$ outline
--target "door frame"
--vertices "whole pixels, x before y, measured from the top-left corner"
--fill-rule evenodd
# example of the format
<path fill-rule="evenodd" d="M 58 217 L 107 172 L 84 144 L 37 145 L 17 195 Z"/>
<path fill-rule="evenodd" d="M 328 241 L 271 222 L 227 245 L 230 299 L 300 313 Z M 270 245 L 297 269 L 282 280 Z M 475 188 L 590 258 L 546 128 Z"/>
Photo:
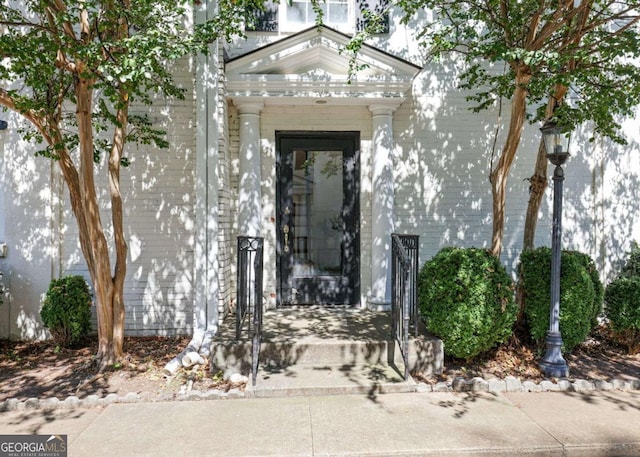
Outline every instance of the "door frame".
<path fill-rule="evenodd" d="M 342 306 L 358 307 L 360 303 L 360 283 L 361 279 L 360 262 L 360 230 L 361 226 L 360 203 L 360 131 L 275 131 L 276 155 L 276 222 L 275 244 L 276 250 L 276 307 L 286 307 L 292 304 L 283 303 L 283 293 L 284 283 L 282 259 L 281 254 L 283 247 L 283 238 L 280 233 L 281 229 L 281 218 L 283 213 L 280 174 L 283 140 L 293 140 L 312 143 L 320 143 L 320 148 L 323 140 L 327 141 L 338 140 L 352 142 L 354 154 L 354 168 L 353 172 L 354 180 L 353 184 L 356 196 L 353 205 L 353 245 L 354 249 L 353 256 L 349 259 L 350 263 L 349 288 L 350 292 L 349 303 Z"/>

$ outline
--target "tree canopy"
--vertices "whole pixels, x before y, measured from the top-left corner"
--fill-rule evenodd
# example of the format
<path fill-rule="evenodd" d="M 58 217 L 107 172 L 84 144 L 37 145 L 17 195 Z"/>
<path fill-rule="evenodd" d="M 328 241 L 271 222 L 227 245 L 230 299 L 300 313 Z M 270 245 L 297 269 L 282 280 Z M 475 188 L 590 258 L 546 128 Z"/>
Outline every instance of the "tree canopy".
<path fill-rule="evenodd" d="M 458 53 L 466 64 L 460 83 L 461 87 L 469 91 L 468 99 L 474 103 L 474 110 L 479 111 L 494 106 L 501 97 L 512 101 L 507 137 L 490 176 L 493 194 L 493 226 L 492 253 L 500 255 L 503 234 L 506 181 L 518 147 L 525 121 L 543 121 L 552 117 L 566 132 L 587 121 L 592 121 L 594 135 L 604 135 L 618 142 L 625 142 L 619 131 L 620 116 L 630 115 L 634 106 L 640 102 L 640 36 L 638 26 L 640 2 L 636 0 L 398 0 L 396 5 L 404 11 L 406 22 L 425 9 L 434 11 L 434 20 L 416 32 L 421 43 L 434 59 L 451 52 Z M 529 116 L 528 106 L 535 106 L 535 115 Z"/>
<path fill-rule="evenodd" d="M 131 104 L 150 104 L 155 96 L 182 98 L 185 94 L 174 82 L 169 64 L 182 57 L 206 51 L 217 38 L 239 34 L 248 12 L 262 4 L 263 0 L 221 0 L 214 6 L 197 1 L 192 4 L 163 0 L 28 0 L 4 2 L 0 12 L 0 82 L 0 105 L 18 113 L 29 121 L 29 127 L 23 130 L 24 137 L 43 145 L 37 154 L 56 160 L 70 194 L 71 208 L 79 226 L 79 241 L 95 291 L 99 343 L 98 356 L 104 366 L 121 358 L 124 333 L 124 285 L 127 247 L 123 230 L 123 200 L 120 189 L 121 167 L 128 164 L 125 145 L 130 142 L 153 143 L 161 147 L 168 146 L 163 133 L 142 116 L 129 115 Z M 111 213 L 112 245 L 106 236 L 100 210 L 96 163 L 107 157 L 107 197 Z M 116 258 L 112 267 L 111 254 Z"/>

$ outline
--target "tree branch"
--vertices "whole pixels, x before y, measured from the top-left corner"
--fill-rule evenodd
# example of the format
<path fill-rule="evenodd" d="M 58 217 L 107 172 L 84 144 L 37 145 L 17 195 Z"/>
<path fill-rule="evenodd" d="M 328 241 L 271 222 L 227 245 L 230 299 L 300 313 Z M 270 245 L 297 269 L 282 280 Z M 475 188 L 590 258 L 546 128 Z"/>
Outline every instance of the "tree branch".
<path fill-rule="evenodd" d="M 57 12 L 62 14 L 66 14 L 67 10 L 65 4 L 60 0 L 54 0 L 46 7 L 47 15 L 52 14 L 53 16 Z M 76 40 L 77 38 L 73 28 L 73 24 L 69 21 L 63 21 L 62 25 L 64 33 L 71 39 Z"/>

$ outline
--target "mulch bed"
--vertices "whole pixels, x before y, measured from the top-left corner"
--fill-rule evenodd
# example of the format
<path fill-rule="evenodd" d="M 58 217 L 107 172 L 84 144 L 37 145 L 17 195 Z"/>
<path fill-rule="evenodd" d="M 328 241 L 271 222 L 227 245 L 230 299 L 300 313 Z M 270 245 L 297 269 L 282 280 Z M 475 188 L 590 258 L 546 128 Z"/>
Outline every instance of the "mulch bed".
<path fill-rule="evenodd" d="M 210 374 L 207 365 L 184 371 L 171 378 L 165 377 L 162 371 L 165 365 L 187 345 L 189 338 L 138 337 L 125 339 L 126 358 L 122 364 L 99 373 L 93 357 L 97 349 L 95 338 L 86 341 L 78 347 L 69 349 L 56 347 L 52 342 L 21 342 L 0 340 L 0 402 L 9 398 L 18 399 L 56 397 L 60 399 L 73 395 L 81 398 L 91 394 L 102 396 L 112 393 L 123 395 L 133 392 L 148 400 L 169 400 L 175 397 L 187 387 L 197 390 L 205 390 L 214 388 L 227 389 L 233 386 Z M 459 376 L 469 379 L 478 376 L 485 378 L 513 376 L 538 383 L 543 377 L 538 368 L 539 355 L 530 345 L 510 342 L 470 362 L 446 357 L 444 374 L 420 379 L 429 382 L 449 382 Z M 572 379 L 632 380 L 640 378 L 640 355 L 627 355 L 625 349 L 611 341 L 606 328 L 602 327 L 596 330 L 587 341 L 566 357 Z"/>
<path fill-rule="evenodd" d="M 536 382 L 544 380 L 543 374 L 539 369 L 538 364 L 543 352 L 530 341 L 523 342 L 514 339 L 471 361 L 466 361 L 445 356 L 445 369 L 442 375 L 427 377 L 423 380 L 433 383 L 438 382 L 450 382 L 456 377 L 470 378 L 479 377 L 486 379 L 513 376 L 525 380 Z M 628 354 L 626 348 L 618 344 L 612 339 L 607 326 L 600 326 L 594 330 L 584 343 L 579 346 L 570 354 L 565 354 L 565 359 L 569 365 L 570 379 L 600 380 L 609 381 L 613 379 L 630 380 L 640 380 L 640 354 Z"/>

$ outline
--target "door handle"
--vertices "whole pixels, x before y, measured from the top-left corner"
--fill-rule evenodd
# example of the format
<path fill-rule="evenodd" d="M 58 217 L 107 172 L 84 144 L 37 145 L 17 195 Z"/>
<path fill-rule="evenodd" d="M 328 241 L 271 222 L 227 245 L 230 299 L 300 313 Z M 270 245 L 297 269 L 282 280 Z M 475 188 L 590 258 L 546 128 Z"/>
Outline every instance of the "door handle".
<path fill-rule="evenodd" d="M 282 229 L 284 234 L 284 252 L 287 253 L 289 252 L 289 233 L 290 229 L 288 225 L 289 224 L 285 224 Z"/>

